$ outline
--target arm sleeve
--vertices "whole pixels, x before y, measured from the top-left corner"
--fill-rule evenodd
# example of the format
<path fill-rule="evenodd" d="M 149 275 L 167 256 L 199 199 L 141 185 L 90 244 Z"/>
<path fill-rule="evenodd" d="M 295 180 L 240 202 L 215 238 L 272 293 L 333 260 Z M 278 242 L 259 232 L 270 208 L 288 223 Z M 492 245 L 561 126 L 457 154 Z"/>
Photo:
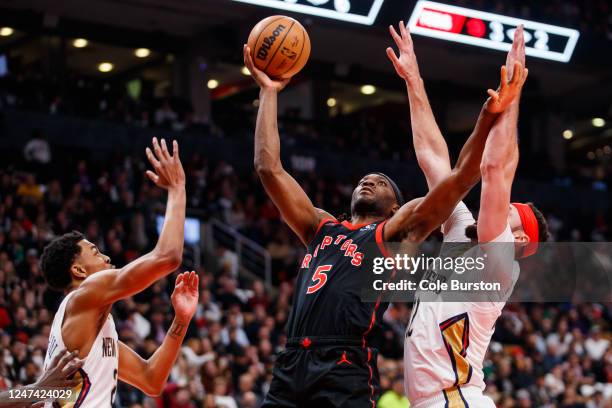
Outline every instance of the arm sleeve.
<path fill-rule="evenodd" d="M 466 227 L 475 223 L 475 219 L 465 203 L 460 201 L 454 209 L 451 215 L 442 225 L 442 232 L 444 236 L 444 242 L 465 242 L 469 241 L 465 234 L 465 229 Z"/>

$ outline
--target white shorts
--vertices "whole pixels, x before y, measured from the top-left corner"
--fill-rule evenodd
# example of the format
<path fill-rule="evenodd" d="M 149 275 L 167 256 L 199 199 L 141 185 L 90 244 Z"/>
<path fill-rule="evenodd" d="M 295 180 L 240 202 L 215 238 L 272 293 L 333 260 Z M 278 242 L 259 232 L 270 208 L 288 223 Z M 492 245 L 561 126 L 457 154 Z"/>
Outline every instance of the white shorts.
<path fill-rule="evenodd" d="M 410 408 L 465 408 L 496 408 L 496 406 L 491 398 L 483 394 L 481 389 L 473 386 L 472 387 L 468 387 L 454 388 L 449 390 L 443 391 L 429 397 L 410 402 Z"/>

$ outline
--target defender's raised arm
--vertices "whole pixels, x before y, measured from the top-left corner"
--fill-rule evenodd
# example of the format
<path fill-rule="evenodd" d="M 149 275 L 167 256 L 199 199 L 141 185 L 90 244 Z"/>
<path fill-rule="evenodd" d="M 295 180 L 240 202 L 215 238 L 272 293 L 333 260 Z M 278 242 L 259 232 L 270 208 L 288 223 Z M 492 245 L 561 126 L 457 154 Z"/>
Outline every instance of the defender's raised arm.
<path fill-rule="evenodd" d="M 85 309 L 109 305 L 116 301 L 130 296 L 143 290 L 159 279 L 176 270 L 181 265 L 183 248 L 186 198 L 185 185 L 185 174 L 179 156 L 178 143 L 173 141 L 173 155 L 169 153 L 164 139 L 159 143 L 155 137 L 153 143 L 153 151 L 147 147 L 146 154 L 153 167 L 154 171 L 147 171 L 147 176 L 159 187 L 168 191 L 168 196 L 164 224 L 156 246 L 153 250 L 125 266 L 118 271 L 109 264 L 109 269 L 89 276 L 77 289 L 71 303 L 75 307 Z M 99 254 L 98 248 L 94 245 L 87 242 L 82 247 L 82 251 L 90 251 L 94 254 Z M 76 269 L 78 274 L 78 265 L 74 265 Z"/>
<path fill-rule="evenodd" d="M 427 96 L 423 80 L 420 73 L 410 34 L 403 21 L 399 23 L 400 35 L 393 26 L 389 26 L 389 31 L 399 50 L 399 58 L 390 46 L 385 50 L 397 73 L 405 82 L 408 94 L 413 142 L 418 163 L 426 178 L 430 190 L 451 172 L 451 165 L 447 145 L 437 124 Z"/>
<path fill-rule="evenodd" d="M 418 242 L 424 239 L 438 226 L 447 219 L 456 205 L 479 180 L 481 159 L 488 133 L 479 130 L 474 132 L 466 142 L 462 149 L 454 169 L 423 198 L 414 200 L 401 207 L 398 211 L 387 223 L 385 227 L 385 240 L 402 239 L 407 238 L 414 242 Z M 507 81 L 507 73 L 505 65 L 501 67 L 501 79 L 498 91 L 488 90 L 490 96 L 483 106 L 483 111 L 476 126 L 477 129 L 490 127 L 498 114 L 506 110 L 519 93 L 526 78 L 523 67 L 517 62 L 514 69 L 514 74 L 511 81 Z"/>

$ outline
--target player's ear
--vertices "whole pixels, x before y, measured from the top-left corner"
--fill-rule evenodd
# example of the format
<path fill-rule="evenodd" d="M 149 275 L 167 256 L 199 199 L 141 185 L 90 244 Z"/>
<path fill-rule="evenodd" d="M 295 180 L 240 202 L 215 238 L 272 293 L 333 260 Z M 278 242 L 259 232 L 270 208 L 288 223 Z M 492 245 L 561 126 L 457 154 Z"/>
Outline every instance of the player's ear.
<path fill-rule="evenodd" d="M 514 238 L 515 238 L 515 242 L 522 244 L 521 246 L 526 245 L 530 240 L 529 236 L 521 229 L 518 230 L 513 232 Z"/>
<path fill-rule="evenodd" d="M 397 203 L 393 205 L 391 209 L 391 213 L 390 216 L 393 216 L 399 209 L 400 207 Z"/>
<path fill-rule="evenodd" d="M 73 278 L 80 280 L 84 279 L 88 276 L 87 275 L 85 268 L 80 264 L 76 263 L 74 263 L 71 267 L 70 271 Z"/>

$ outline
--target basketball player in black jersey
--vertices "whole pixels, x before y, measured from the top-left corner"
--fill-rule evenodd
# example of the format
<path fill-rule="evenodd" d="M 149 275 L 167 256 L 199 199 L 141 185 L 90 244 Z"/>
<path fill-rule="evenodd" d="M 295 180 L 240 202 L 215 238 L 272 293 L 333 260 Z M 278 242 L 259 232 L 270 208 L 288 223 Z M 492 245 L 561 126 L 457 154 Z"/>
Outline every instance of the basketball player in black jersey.
<path fill-rule="evenodd" d="M 382 173 L 370 173 L 362 178 L 353 192 L 351 202 L 351 221 L 340 222 L 324 210 L 316 208 L 300 186 L 283 168 L 280 158 L 280 143 L 277 125 L 277 95 L 289 81 L 273 80 L 254 66 L 249 48 L 244 45 L 244 62 L 260 88 L 260 102 L 255 134 L 255 167 L 266 191 L 290 227 L 307 247 L 307 254 L 302 262 L 296 282 L 292 308 L 287 325 L 287 350 L 278 356 L 270 389 L 262 407 L 374 407 L 379 396 L 376 351 L 368 346 L 368 336 L 382 316 L 388 304 L 362 302 L 360 298 L 362 280 L 357 275 L 371 272 L 361 267 L 366 261 L 363 249 L 370 243 L 377 246 L 380 256 L 385 256 L 384 242 L 407 240 L 414 243 L 421 242 L 450 215 L 453 209 L 479 179 L 482 153 L 488 133 L 500 112 L 506 109 L 520 91 L 522 84 L 519 80 L 505 81 L 505 67 L 498 92 L 489 90 L 490 97 L 483 106 L 474 131 L 464 146 L 453 171 L 424 197 L 414 199 L 405 204 L 399 189 L 391 179 Z"/>

